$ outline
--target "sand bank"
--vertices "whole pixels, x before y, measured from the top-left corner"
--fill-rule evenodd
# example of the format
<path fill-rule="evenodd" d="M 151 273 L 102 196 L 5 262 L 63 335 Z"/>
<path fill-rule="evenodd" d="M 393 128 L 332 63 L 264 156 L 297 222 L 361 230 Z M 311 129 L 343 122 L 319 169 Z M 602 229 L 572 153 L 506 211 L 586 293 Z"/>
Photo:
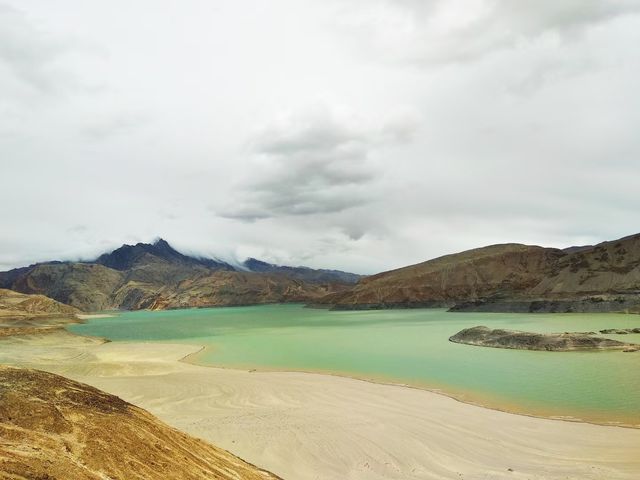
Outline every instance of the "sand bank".
<path fill-rule="evenodd" d="M 190 345 L 100 343 L 71 335 L 64 338 L 25 341 L 0 343 L 0 362 L 20 363 L 52 371 L 95 386 L 149 410 L 167 423 L 226 449 L 250 462 L 291 480 L 320 479 L 635 479 L 640 476 L 640 430 L 575 423 L 519 416 L 465 404 L 432 392 L 317 374 L 280 372 L 253 372 L 197 366 L 178 361 L 199 348 Z"/>
<path fill-rule="evenodd" d="M 118 315 L 112 314 L 76 314 L 76 317 L 82 320 L 96 319 L 105 318 L 111 318 L 116 316 Z"/>

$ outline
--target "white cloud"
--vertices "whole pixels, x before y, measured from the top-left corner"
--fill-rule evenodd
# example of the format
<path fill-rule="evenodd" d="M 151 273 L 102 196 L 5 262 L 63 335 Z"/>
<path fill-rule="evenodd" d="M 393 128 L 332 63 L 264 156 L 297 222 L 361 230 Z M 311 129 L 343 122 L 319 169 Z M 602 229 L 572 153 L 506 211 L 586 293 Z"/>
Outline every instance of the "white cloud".
<path fill-rule="evenodd" d="M 631 233 L 640 226 L 639 176 L 640 74 L 638 1 L 552 0 L 352 0 L 348 1 L 274 0 L 165 2 L 161 10 L 153 0 L 99 2 L 27 0 L 0 0 L 0 141 L 1 269 L 51 258 L 90 257 L 124 242 L 148 241 L 160 235 L 186 251 L 239 258 L 250 255 L 277 262 L 339 268 L 369 273 L 488 243 L 515 241 L 561 246 L 602 240 Z"/>
<path fill-rule="evenodd" d="M 251 221 L 272 217 L 325 214 L 340 212 L 369 203 L 373 196 L 371 186 L 382 173 L 370 158 L 372 150 L 391 144 L 409 141 L 417 125 L 416 116 L 406 111 L 395 115 L 379 125 L 371 125 L 347 109 L 333 107 L 319 103 L 299 110 L 280 115 L 272 124 L 261 129 L 252 141 L 253 157 L 248 169 L 243 171 L 236 197 L 242 198 L 219 213 L 222 217 Z"/>
<path fill-rule="evenodd" d="M 494 52 L 528 44 L 544 36 L 552 36 L 561 41 L 575 40 L 584 30 L 628 14 L 640 13 L 640 4 L 634 0 L 611 1 L 603 0 L 525 0 L 521 1 L 505 0 L 381 0 L 374 2 L 360 0 L 341 7 L 340 24 L 345 34 L 359 37 L 360 46 L 373 56 L 391 61 L 400 61 L 433 66 L 474 61 Z"/>

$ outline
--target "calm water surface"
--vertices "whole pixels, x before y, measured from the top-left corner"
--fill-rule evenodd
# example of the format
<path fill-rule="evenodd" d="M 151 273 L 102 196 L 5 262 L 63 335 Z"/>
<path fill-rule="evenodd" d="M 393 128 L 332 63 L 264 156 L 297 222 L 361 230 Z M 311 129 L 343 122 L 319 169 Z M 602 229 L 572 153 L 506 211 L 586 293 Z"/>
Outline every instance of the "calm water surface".
<path fill-rule="evenodd" d="M 435 309 L 335 312 L 305 308 L 299 305 L 271 305 L 265 306 L 179 310 L 155 312 L 127 312 L 113 318 L 95 319 L 86 324 L 69 326 L 70 330 L 80 334 L 100 336 L 116 341 L 150 341 L 197 344 L 208 347 L 192 359 L 201 364 L 245 368 L 328 372 L 441 390 L 460 399 L 502 409 L 536 415 L 573 417 L 591 421 L 640 425 L 640 353 L 604 352 L 537 352 L 476 347 L 451 343 L 447 338 L 464 328 L 480 325 L 539 332 L 594 331 L 605 328 L 640 327 L 640 316 L 616 314 L 521 314 L 453 313 Z M 640 343 L 640 333 L 608 337 Z"/>

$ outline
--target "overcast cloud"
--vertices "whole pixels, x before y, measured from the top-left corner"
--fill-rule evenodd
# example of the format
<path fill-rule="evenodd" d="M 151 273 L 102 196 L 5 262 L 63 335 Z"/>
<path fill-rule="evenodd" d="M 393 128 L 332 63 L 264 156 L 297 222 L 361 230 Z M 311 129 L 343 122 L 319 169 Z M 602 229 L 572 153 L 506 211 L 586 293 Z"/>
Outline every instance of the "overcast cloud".
<path fill-rule="evenodd" d="M 296 216 L 337 213 L 370 203 L 377 198 L 375 186 L 376 180 L 384 174 L 384 169 L 377 167 L 369 158 L 374 151 L 389 145 L 410 141 L 417 120 L 407 112 L 400 116 L 388 115 L 385 124 L 374 126 L 366 126 L 366 121 L 349 112 L 329 110 L 327 105 L 320 103 L 300 111 L 283 115 L 257 133 L 252 142 L 252 157 L 248 161 L 248 169 L 242 170 L 232 203 L 227 210 L 221 210 L 220 215 L 227 218 L 251 221 L 273 217 Z"/>
<path fill-rule="evenodd" d="M 370 273 L 421 261 L 438 255 L 492 243 L 517 242 L 561 247 L 611 239 L 640 231 L 640 94 L 640 0 L 382 0 L 168 1 L 107 2 L 23 0 L 0 0 L 0 62 L 1 270 L 49 259 L 89 258 L 121 244 L 165 238 L 183 251 L 241 260 L 250 255 L 274 262 Z"/>

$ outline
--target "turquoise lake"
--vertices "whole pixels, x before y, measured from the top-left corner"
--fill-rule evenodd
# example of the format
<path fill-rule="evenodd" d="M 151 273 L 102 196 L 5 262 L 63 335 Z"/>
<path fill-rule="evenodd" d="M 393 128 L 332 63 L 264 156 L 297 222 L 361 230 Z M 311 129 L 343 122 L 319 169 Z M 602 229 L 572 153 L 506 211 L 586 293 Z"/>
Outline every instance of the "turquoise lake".
<path fill-rule="evenodd" d="M 538 352 L 477 347 L 451 343 L 447 339 L 461 329 L 479 325 L 538 332 L 595 331 L 606 328 L 640 327 L 640 316 L 617 314 L 523 314 L 451 313 L 438 309 L 333 312 L 295 305 L 260 306 L 162 311 L 123 312 L 112 318 L 102 318 L 69 327 L 75 333 L 105 337 L 113 341 L 152 341 L 203 345 L 207 348 L 191 358 L 195 363 L 244 369 L 309 371 L 339 374 L 369 380 L 404 384 L 438 390 L 462 400 L 477 403 L 490 407 L 534 415 L 571 417 L 590 421 L 640 426 L 640 353 L 606 352 Z M 640 344 L 640 334 L 607 336 Z"/>

